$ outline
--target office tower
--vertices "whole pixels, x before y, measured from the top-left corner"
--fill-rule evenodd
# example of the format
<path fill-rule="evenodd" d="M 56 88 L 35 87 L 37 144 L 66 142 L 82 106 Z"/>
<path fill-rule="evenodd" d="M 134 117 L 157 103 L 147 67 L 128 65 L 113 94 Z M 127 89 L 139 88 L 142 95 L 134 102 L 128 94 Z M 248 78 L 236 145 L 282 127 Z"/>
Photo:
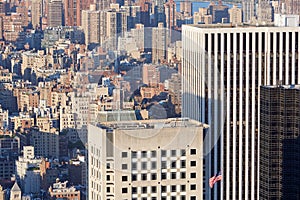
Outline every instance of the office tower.
<path fill-rule="evenodd" d="M 300 85 L 277 85 L 275 86 L 262 86 L 260 89 L 260 188 L 259 199 L 263 200 L 272 199 L 300 199 L 300 144 L 299 131 L 300 119 Z"/>
<path fill-rule="evenodd" d="M 113 2 L 110 0 L 94 0 L 94 2 L 96 5 L 96 9 L 99 10 L 106 10 L 110 8 L 110 4 Z"/>
<path fill-rule="evenodd" d="M 255 9 L 255 1 L 253 0 L 244 0 L 246 1 L 242 1 L 242 8 L 243 18 L 243 22 L 249 23 L 254 21 L 255 19 L 255 14 L 256 16 Z"/>
<path fill-rule="evenodd" d="M 193 120 L 185 119 L 167 119 L 165 120 L 158 120 L 115 122 L 110 122 L 102 123 L 97 126 L 89 125 L 88 138 L 89 164 L 89 199 L 107 199 L 108 197 L 118 199 L 202 199 L 202 142 L 203 132 L 208 126 Z"/>
<path fill-rule="evenodd" d="M 64 3 L 65 26 L 81 26 L 81 12 L 84 10 L 89 10 L 90 4 L 94 2 L 91 0 L 65 0 Z"/>
<path fill-rule="evenodd" d="M 190 16 L 193 14 L 192 11 L 192 2 L 188 1 L 190 0 L 184 0 L 186 1 L 181 1 L 180 4 L 180 12 L 184 13 L 185 15 Z"/>
<path fill-rule="evenodd" d="M 259 189 L 259 170 L 258 166 L 259 160 L 259 131 L 260 85 L 276 84 L 278 80 L 282 80 L 284 84 L 299 84 L 300 76 L 298 68 L 300 64 L 299 53 L 300 27 L 267 27 L 219 25 L 193 25 L 183 27 L 183 61 L 182 74 L 183 100 L 182 116 L 198 120 L 207 123 L 210 127 L 204 142 L 204 146 L 205 166 L 205 199 L 216 199 L 219 195 L 219 199 L 258 199 Z M 222 169 L 223 181 L 211 190 L 207 183 L 209 177 L 215 174 Z"/>
<path fill-rule="evenodd" d="M 159 23 L 157 28 L 153 28 L 152 31 L 152 62 L 154 63 L 158 63 L 163 62 L 166 58 L 166 53 L 169 42 L 169 30 L 165 29 L 163 23 Z"/>
<path fill-rule="evenodd" d="M 241 24 L 242 22 L 242 9 L 237 7 L 235 4 L 231 9 L 228 10 L 229 15 L 230 19 L 229 22 L 235 25 L 236 24 Z"/>
<path fill-rule="evenodd" d="M 269 0 L 259 0 L 258 4 L 257 13 L 257 22 L 261 24 L 264 24 L 271 23 L 273 20 L 274 11 Z"/>
<path fill-rule="evenodd" d="M 51 27 L 62 26 L 62 10 L 63 12 L 62 5 L 62 1 L 60 0 L 52 0 L 49 2 L 48 15 L 48 27 Z"/>
<path fill-rule="evenodd" d="M 172 0 L 168 1 L 168 2 L 164 4 L 165 10 L 166 27 L 166 28 L 170 29 L 174 29 L 176 26 L 176 2 L 175 4 L 174 0 Z"/>
<path fill-rule="evenodd" d="M 42 1 L 40 0 L 34 0 L 32 1 L 31 12 L 31 17 L 32 27 L 35 28 L 40 28 L 41 26 L 42 7 Z"/>

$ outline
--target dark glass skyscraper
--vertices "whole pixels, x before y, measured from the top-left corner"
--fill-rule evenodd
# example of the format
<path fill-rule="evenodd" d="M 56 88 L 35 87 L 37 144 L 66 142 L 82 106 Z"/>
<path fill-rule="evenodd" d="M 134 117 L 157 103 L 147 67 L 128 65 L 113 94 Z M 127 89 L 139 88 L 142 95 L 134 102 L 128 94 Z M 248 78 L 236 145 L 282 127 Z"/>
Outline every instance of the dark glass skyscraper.
<path fill-rule="evenodd" d="M 300 199 L 300 140 L 299 136 L 300 130 L 300 85 L 284 86 L 279 85 L 277 86 L 262 86 L 261 88 L 260 125 L 260 200 Z"/>

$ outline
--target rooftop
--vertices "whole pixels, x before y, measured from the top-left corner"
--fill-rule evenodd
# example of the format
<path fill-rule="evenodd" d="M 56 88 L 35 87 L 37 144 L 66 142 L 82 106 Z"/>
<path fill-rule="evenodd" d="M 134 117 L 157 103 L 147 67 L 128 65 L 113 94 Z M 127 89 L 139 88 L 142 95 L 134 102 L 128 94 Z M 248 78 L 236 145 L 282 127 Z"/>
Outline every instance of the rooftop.
<path fill-rule="evenodd" d="M 231 28 L 253 28 L 257 27 L 266 28 L 298 28 L 300 27 L 282 27 L 276 26 L 273 24 L 263 24 L 253 23 L 251 24 L 243 23 L 235 25 L 234 25 L 230 23 L 223 24 L 219 23 L 220 24 L 194 24 L 182 25 L 185 26 L 193 27 L 198 28 L 209 29 L 222 28 L 220 29 Z"/>
<path fill-rule="evenodd" d="M 157 129 L 166 128 L 187 127 L 199 127 L 208 128 L 209 126 L 198 121 L 187 118 L 169 118 L 169 119 L 149 120 L 136 120 L 132 121 L 114 122 L 103 122 L 98 124 L 99 127 L 107 129 L 114 129 L 127 130 L 148 129 Z"/>
<path fill-rule="evenodd" d="M 300 85 L 293 85 L 295 84 L 287 85 L 283 85 L 279 84 L 277 85 L 271 85 L 263 86 L 261 87 L 270 88 L 280 88 L 278 87 L 285 89 L 293 89 L 300 90 Z"/>

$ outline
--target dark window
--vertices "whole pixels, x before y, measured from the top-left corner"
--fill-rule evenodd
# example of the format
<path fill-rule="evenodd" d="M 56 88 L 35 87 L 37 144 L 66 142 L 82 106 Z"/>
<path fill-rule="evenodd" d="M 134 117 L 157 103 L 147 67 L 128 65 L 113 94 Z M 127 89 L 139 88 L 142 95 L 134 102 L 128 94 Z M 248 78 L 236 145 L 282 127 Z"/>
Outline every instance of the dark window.
<path fill-rule="evenodd" d="M 186 161 L 185 160 L 181 160 L 181 168 L 186 168 Z"/>
<path fill-rule="evenodd" d="M 127 164 L 122 164 L 122 168 L 123 170 L 127 169 Z"/>
<path fill-rule="evenodd" d="M 136 194 L 137 192 L 137 188 L 136 187 L 132 187 L 132 194 Z"/>
<path fill-rule="evenodd" d="M 191 173 L 190 176 L 190 178 L 196 178 L 196 173 Z"/>
<path fill-rule="evenodd" d="M 162 173 L 161 175 L 161 179 L 166 179 L 167 178 L 166 173 Z"/>
<path fill-rule="evenodd" d="M 128 181 L 128 177 L 126 176 L 122 176 L 122 181 Z"/>
<path fill-rule="evenodd" d="M 156 180 L 157 178 L 157 174 L 156 173 L 152 173 L 151 176 L 151 180 Z"/>
<path fill-rule="evenodd" d="M 185 179 L 186 177 L 186 172 L 181 172 L 180 177 L 181 179 Z"/>
<path fill-rule="evenodd" d="M 127 158 L 127 152 L 122 152 L 122 158 Z"/>
<path fill-rule="evenodd" d="M 172 185 L 171 188 L 171 192 L 176 192 L 176 185 Z"/>
<path fill-rule="evenodd" d="M 151 192 L 154 193 L 158 192 L 157 191 L 157 187 L 156 186 L 152 186 L 151 188 Z"/>
<path fill-rule="evenodd" d="M 147 187 L 142 187 L 142 193 L 147 193 Z"/>
<path fill-rule="evenodd" d="M 191 186 L 190 184 L 190 190 L 196 190 L 196 184 L 192 184 Z"/>
<path fill-rule="evenodd" d="M 164 157 L 166 157 L 166 150 L 162 150 L 161 152 L 161 156 Z"/>
<path fill-rule="evenodd" d="M 122 193 L 128 193 L 128 189 L 126 188 L 122 188 Z"/>
<path fill-rule="evenodd" d="M 147 180 L 147 174 L 142 174 L 142 180 Z"/>
<path fill-rule="evenodd" d="M 156 151 L 151 151 L 151 157 L 156 157 Z"/>
<path fill-rule="evenodd" d="M 162 186 L 161 188 L 161 192 L 166 192 L 166 186 Z"/>
<path fill-rule="evenodd" d="M 180 186 L 181 188 L 181 192 L 185 192 L 186 190 L 186 185 L 182 185 Z"/>
<path fill-rule="evenodd" d="M 137 153 L 138 152 L 134 151 L 132 153 L 132 158 L 137 158 Z"/>
<path fill-rule="evenodd" d="M 196 161 L 191 161 L 190 164 L 192 166 L 196 166 Z"/>
<path fill-rule="evenodd" d="M 176 150 L 171 150 L 171 156 L 174 156 L 172 157 L 176 156 Z"/>
<path fill-rule="evenodd" d="M 136 174 L 132 174 L 132 181 L 136 181 L 137 179 L 137 175 Z"/>
<path fill-rule="evenodd" d="M 146 158 L 147 156 L 147 151 L 142 151 L 142 158 Z"/>
<path fill-rule="evenodd" d="M 109 180 L 110 182 L 110 175 L 105 176 L 108 178 L 106 178 L 108 182 Z"/>
<path fill-rule="evenodd" d="M 172 172 L 171 175 L 171 179 L 176 179 L 176 172 Z"/>
<path fill-rule="evenodd" d="M 192 155 L 196 155 L 196 149 L 190 149 L 190 154 Z"/>

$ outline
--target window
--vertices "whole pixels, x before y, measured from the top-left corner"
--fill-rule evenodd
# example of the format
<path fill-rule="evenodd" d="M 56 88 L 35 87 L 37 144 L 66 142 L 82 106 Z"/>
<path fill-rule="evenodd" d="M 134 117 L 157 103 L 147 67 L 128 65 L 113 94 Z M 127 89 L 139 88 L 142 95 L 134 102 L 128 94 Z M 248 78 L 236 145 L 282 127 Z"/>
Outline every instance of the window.
<path fill-rule="evenodd" d="M 141 163 L 142 165 L 142 169 L 145 170 L 147 169 L 147 162 L 143 162 Z"/>
<path fill-rule="evenodd" d="M 161 192 L 166 192 L 166 186 L 162 186 L 161 188 Z"/>
<path fill-rule="evenodd" d="M 186 199 L 185 195 L 181 195 L 180 198 L 180 200 L 186 200 Z"/>
<path fill-rule="evenodd" d="M 137 188 L 136 187 L 132 187 L 132 193 L 135 194 L 137 193 Z"/>
<path fill-rule="evenodd" d="M 137 175 L 136 174 L 132 174 L 132 181 L 136 181 L 137 179 Z"/>
<path fill-rule="evenodd" d="M 190 178 L 196 178 L 196 173 L 191 173 L 190 176 Z"/>
<path fill-rule="evenodd" d="M 174 157 L 176 156 L 176 150 L 171 150 L 171 156 Z"/>
<path fill-rule="evenodd" d="M 128 193 L 128 189 L 126 188 L 122 188 L 122 193 Z"/>
<path fill-rule="evenodd" d="M 142 158 L 146 158 L 147 156 L 147 151 L 142 151 Z"/>
<path fill-rule="evenodd" d="M 147 187 L 142 187 L 142 193 L 147 193 Z"/>
<path fill-rule="evenodd" d="M 196 166 L 196 161 L 191 161 L 190 164 L 192 167 Z"/>
<path fill-rule="evenodd" d="M 107 181 L 110 181 L 110 175 L 107 175 L 106 177 Z"/>
<path fill-rule="evenodd" d="M 166 157 L 166 150 L 162 150 L 161 152 L 161 156 L 164 157 Z"/>
<path fill-rule="evenodd" d="M 137 163 L 132 163 L 132 170 L 136 170 L 137 168 Z"/>
<path fill-rule="evenodd" d="M 162 161 L 161 163 L 161 167 L 162 169 L 166 169 L 167 168 L 167 164 L 166 161 Z"/>
<path fill-rule="evenodd" d="M 122 176 L 122 181 L 126 182 L 127 180 L 128 182 L 128 177 L 126 176 Z"/>
<path fill-rule="evenodd" d="M 154 193 L 158 192 L 157 191 L 157 187 L 156 186 L 152 186 L 151 188 L 151 192 Z"/>
<path fill-rule="evenodd" d="M 158 167 L 156 165 L 156 161 L 152 161 L 151 164 L 151 169 L 156 169 Z"/>
<path fill-rule="evenodd" d="M 142 180 L 147 180 L 147 174 L 142 174 L 141 177 L 142 175 Z"/>
<path fill-rule="evenodd" d="M 132 158 L 137 158 L 137 153 L 138 152 L 134 151 L 132 153 Z"/>
<path fill-rule="evenodd" d="M 190 200 L 196 200 L 196 196 L 192 196 L 191 195 Z"/>
<path fill-rule="evenodd" d="M 151 157 L 154 157 L 152 158 L 156 157 L 157 153 L 156 151 L 151 151 Z"/>
<path fill-rule="evenodd" d="M 196 184 L 192 184 L 191 186 L 190 184 L 190 190 L 196 190 Z"/>
<path fill-rule="evenodd" d="M 151 176 L 151 180 L 156 180 L 157 178 L 157 174 L 156 173 L 152 173 Z"/>
<path fill-rule="evenodd" d="M 186 172 L 181 172 L 180 177 L 181 179 L 185 179 L 186 177 Z"/>
<path fill-rule="evenodd" d="M 186 168 L 186 161 L 185 160 L 181 160 L 181 168 Z"/>
<path fill-rule="evenodd" d="M 110 163 L 107 163 L 106 166 L 107 169 L 110 169 Z"/>
<path fill-rule="evenodd" d="M 186 190 L 186 185 L 181 185 L 180 188 L 181 188 L 181 192 L 185 192 Z"/>
<path fill-rule="evenodd" d="M 161 175 L 161 179 L 166 179 L 167 178 L 166 173 L 162 173 Z"/>
<path fill-rule="evenodd" d="M 192 155 L 196 155 L 196 149 L 190 149 L 190 154 Z"/>
<path fill-rule="evenodd" d="M 127 158 L 127 152 L 122 152 L 122 158 Z"/>
<path fill-rule="evenodd" d="M 181 156 L 185 156 L 186 155 L 186 151 L 187 150 L 183 149 L 181 151 Z"/>
<path fill-rule="evenodd" d="M 176 172 L 172 172 L 171 175 L 171 179 L 176 179 Z"/>
<path fill-rule="evenodd" d="M 175 161 L 171 163 L 171 168 L 174 169 L 176 168 L 176 161 Z"/>
<path fill-rule="evenodd" d="M 176 185 L 172 185 L 171 188 L 171 192 L 176 192 Z"/>
<path fill-rule="evenodd" d="M 122 164 L 122 169 L 125 170 L 127 169 L 127 164 Z"/>
<path fill-rule="evenodd" d="M 172 200 L 176 200 L 176 196 L 172 196 L 171 199 Z"/>
<path fill-rule="evenodd" d="M 107 187 L 106 190 L 107 193 L 110 193 L 110 187 Z"/>

